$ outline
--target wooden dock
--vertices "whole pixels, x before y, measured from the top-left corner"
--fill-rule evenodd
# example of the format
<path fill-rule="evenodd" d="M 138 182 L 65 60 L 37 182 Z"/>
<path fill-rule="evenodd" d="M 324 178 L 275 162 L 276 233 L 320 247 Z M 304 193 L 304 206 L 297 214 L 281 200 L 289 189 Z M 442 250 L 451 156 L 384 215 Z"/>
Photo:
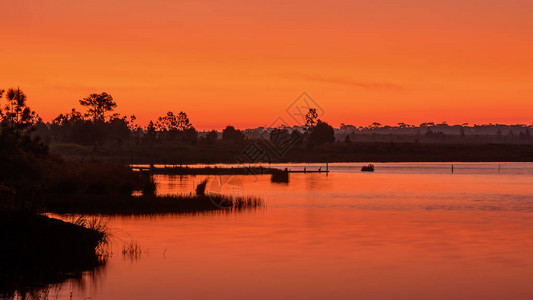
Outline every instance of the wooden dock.
<path fill-rule="evenodd" d="M 266 174 L 281 173 L 285 172 L 290 173 L 329 173 L 328 167 L 324 170 L 321 168 L 310 170 L 305 169 L 301 170 L 282 169 L 267 167 L 197 167 L 199 168 L 184 166 L 170 166 L 158 167 L 150 166 L 152 167 L 131 166 L 132 170 L 136 171 L 152 173 L 153 174 L 182 175 L 251 175 Z"/>
<path fill-rule="evenodd" d="M 327 170 L 322 170 L 318 169 L 320 170 L 288 170 L 285 172 L 294 173 L 328 173 L 331 171 Z"/>

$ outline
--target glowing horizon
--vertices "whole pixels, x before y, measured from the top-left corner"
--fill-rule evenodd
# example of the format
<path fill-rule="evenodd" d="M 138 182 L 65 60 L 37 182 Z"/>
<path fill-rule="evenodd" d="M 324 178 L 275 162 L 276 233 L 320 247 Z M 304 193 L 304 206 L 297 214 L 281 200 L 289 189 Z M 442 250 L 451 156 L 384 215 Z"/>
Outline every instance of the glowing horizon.
<path fill-rule="evenodd" d="M 137 116 L 139 123 L 144 125 L 169 111 L 185 111 L 196 129 L 220 129 L 229 124 L 241 129 L 270 125 L 303 91 L 307 91 L 325 111 L 323 119 L 336 127 L 341 123 L 364 126 L 376 122 L 392 125 L 401 122 L 416 124 L 426 122 L 531 124 L 533 107 L 533 34 L 532 3 L 528 1 L 430 1 L 408 0 L 401 3 L 377 3 L 373 1 L 283 1 L 253 2 L 237 0 L 192 2 L 142 1 L 94 1 L 87 3 L 47 0 L 37 2 L 23 0 L 3 3 L 5 14 L 0 20 L 2 66 L 0 74 L 0 88 L 20 87 L 28 95 L 28 103 L 46 122 L 73 108 L 80 110 L 78 100 L 94 92 L 109 92 L 118 103 L 117 113 Z"/>

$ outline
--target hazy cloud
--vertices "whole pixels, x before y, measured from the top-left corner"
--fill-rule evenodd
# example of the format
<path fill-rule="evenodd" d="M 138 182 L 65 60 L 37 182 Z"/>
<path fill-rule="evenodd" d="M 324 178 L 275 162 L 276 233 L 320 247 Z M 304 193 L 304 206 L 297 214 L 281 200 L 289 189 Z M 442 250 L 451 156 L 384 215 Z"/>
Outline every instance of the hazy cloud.
<path fill-rule="evenodd" d="M 315 75 L 310 75 L 300 74 L 290 77 L 311 81 L 321 82 L 351 86 L 371 90 L 376 90 L 399 91 L 404 91 L 408 88 L 393 83 L 383 82 L 364 82 L 353 80 L 348 78 L 330 77 L 319 76 Z"/>

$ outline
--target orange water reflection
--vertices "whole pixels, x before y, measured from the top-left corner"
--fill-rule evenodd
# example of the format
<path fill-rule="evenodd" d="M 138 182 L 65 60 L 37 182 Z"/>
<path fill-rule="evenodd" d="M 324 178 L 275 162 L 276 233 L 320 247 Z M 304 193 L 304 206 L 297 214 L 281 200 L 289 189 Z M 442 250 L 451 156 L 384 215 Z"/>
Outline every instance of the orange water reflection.
<path fill-rule="evenodd" d="M 269 176 L 243 177 L 244 194 L 264 196 L 268 206 L 266 210 L 229 214 L 210 214 L 195 216 L 162 215 L 147 217 L 114 217 L 108 221 L 116 238 L 113 247 L 118 248 L 121 240 L 136 239 L 147 251 L 140 259 L 133 262 L 115 253 L 107 265 L 106 277 L 97 287 L 73 294 L 82 298 L 88 296 L 98 299 L 209 299 L 273 299 L 278 298 L 311 299 L 533 299 L 533 255 L 533 176 L 529 173 L 533 168 L 532 164 L 522 164 L 516 173 L 500 174 L 482 171 L 470 171 L 452 175 L 445 172 L 421 170 L 407 173 L 392 171 L 369 174 L 335 171 L 329 174 L 292 174 L 288 185 L 271 183 Z M 159 193 L 188 192 L 205 176 L 193 177 L 159 176 Z"/>

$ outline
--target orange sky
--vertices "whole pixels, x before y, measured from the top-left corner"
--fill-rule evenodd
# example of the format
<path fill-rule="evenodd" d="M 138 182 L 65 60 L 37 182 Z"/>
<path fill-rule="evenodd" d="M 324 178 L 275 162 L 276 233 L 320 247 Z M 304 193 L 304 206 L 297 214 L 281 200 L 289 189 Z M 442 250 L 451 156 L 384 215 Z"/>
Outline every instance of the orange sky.
<path fill-rule="evenodd" d="M 0 0 L 0 88 L 20 86 L 28 96 L 30 104 L 46 121 L 78 105 L 78 100 L 93 92 L 109 92 L 118 102 L 117 112 L 136 115 L 142 124 L 169 111 L 186 111 L 197 129 L 220 128 L 230 123 L 240 128 L 270 125 L 302 91 L 307 91 L 325 111 L 324 119 L 336 126 L 342 123 L 366 125 L 375 121 L 386 124 L 401 122 L 418 123 L 429 121 L 455 123 L 532 123 L 533 116 L 533 0 L 461 0 L 349 1 L 345 0 L 295 1 L 195 0 L 186 1 L 140 0 L 75 1 L 57 0 Z"/>

